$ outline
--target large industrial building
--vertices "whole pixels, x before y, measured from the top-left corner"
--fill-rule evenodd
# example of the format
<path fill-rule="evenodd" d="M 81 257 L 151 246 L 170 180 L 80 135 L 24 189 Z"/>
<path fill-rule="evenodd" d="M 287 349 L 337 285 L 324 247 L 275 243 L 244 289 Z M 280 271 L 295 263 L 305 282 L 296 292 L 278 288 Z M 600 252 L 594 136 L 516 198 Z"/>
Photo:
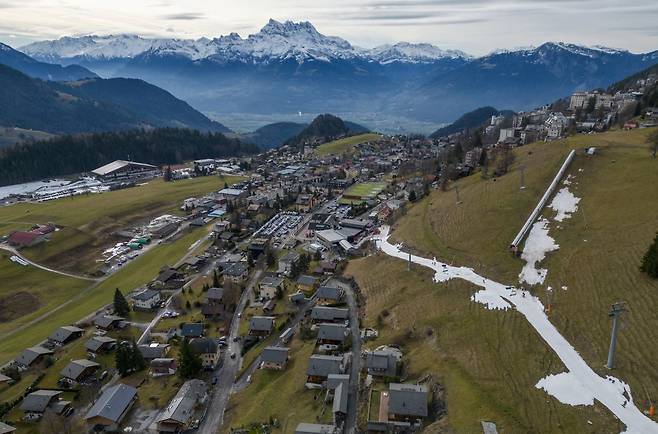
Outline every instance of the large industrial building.
<path fill-rule="evenodd" d="M 117 160 L 115 161 L 100 167 L 92 171 L 92 174 L 99 179 L 105 182 L 122 181 L 133 179 L 146 178 L 158 176 L 161 173 L 158 167 L 148 164 L 122 160 Z"/>

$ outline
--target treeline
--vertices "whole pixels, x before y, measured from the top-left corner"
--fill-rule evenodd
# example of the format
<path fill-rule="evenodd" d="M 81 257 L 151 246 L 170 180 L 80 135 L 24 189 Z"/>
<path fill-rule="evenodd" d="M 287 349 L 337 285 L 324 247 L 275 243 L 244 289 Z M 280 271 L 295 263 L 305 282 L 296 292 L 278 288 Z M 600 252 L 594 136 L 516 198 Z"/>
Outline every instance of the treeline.
<path fill-rule="evenodd" d="M 243 143 L 237 139 L 228 138 L 220 133 L 204 133 L 194 130 L 175 128 L 162 128 L 149 130 L 141 129 L 117 132 L 109 132 L 89 134 L 65 135 L 49 140 L 24 143 L 0 150 L 0 186 L 71 174 L 87 172 L 117 159 L 131 160 L 155 165 L 176 164 L 195 159 L 238 156 L 256 153 L 260 150 L 256 145 Z"/>

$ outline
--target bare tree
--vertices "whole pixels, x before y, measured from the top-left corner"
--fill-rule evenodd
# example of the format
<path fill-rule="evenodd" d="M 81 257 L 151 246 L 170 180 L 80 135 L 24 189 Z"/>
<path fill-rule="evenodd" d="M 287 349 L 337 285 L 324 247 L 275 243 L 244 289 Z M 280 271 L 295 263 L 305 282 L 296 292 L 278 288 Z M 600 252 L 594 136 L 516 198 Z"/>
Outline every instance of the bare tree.
<path fill-rule="evenodd" d="M 40 434 L 77 434 L 86 432 L 87 428 L 83 420 L 78 416 L 66 418 L 51 411 L 46 411 L 42 419 Z"/>

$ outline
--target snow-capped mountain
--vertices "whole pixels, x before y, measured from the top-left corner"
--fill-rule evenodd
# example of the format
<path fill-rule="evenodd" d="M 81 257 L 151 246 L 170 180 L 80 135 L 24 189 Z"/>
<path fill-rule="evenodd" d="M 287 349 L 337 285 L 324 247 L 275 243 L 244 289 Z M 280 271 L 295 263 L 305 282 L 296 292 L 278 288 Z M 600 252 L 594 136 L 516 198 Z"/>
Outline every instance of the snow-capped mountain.
<path fill-rule="evenodd" d="M 134 58 L 141 55 L 179 56 L 195 61 L 205 59 L 221 62 L 236 61 L 250 62 L 295 59 L 299 64 L 309 60 L 322 61 L 358 59 L 385 63 L 392 62 L 430 62 L 446 58 L 469 58 L 465 53 L 454 50 L 443 50 L 430 44 L 412 44 L 404 42 L 374 48 L 369 50 L 357 48 L 342 38 L 322 35 L 310 22 L 280 22 L 271 19 L 259 32 L 244 38 L 235 33 L 213 39 L 203 38 L 195 40 L 187 39 L 149 39 L 134 35 L 124 35 L 65 37 L 55 40 L 32 43 L 21 48 L 25 53 L 40 60 L 66 63 L 83 60 L 91 61 Z"/>

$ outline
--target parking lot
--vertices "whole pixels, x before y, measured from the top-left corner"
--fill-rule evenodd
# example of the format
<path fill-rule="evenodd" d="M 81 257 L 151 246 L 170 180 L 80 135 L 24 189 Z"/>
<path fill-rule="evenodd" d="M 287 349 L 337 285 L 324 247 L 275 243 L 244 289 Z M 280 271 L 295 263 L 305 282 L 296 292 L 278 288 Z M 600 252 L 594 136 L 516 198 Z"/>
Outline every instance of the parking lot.
<path fill-rule="evenodd" d="M 256 232 L 255 236 L 260 236 L 271 237 L 279 240 L 286 237 L 297 228 L 299 224 L 303 222 L 303 218 L 300 214 L 293 212 L 281 212 L 271 219 Z"/>

